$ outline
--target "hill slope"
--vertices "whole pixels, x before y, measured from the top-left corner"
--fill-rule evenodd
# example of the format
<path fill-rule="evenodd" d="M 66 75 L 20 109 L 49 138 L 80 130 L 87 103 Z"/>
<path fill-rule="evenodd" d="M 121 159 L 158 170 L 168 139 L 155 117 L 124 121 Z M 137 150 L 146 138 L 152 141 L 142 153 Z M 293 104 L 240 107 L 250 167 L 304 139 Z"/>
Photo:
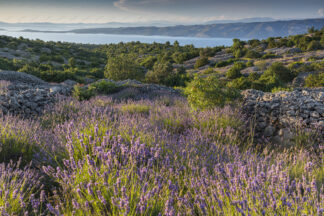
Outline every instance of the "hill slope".
<path fill-rule="evenodd" d="M 263 38 L 281 36 L 285 36 L 297 34 L 302 34 L 307 32 L 307 29 L 313 26 L 317 29 L 324 27 L 324 19 L 308 19 L 306 20 L 276 21 L 272 22 L 235 23 L 202 25 L 197 25 L 185 26 L 183 25 L 167 27 L 133 27 L 111 28 L 78 29 L 69 31 L 75 33 L 91 33 L 114 34 L 124 34 L 147 35 L 179 36 L 201 37 L 205 37 L 246 38 Z"/>

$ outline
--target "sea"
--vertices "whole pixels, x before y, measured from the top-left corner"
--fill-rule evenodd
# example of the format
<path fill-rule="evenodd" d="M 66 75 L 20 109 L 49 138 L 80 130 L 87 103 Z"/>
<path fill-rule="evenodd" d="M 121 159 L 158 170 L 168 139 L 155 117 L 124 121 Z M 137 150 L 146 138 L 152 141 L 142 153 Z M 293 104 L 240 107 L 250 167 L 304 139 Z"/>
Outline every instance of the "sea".
<path fill-rule="evenodd" d="M 210 47 L 221 46 L 232 46 L 232 38 L 209 38 L 187 37 L 181 37 L 159 36 L 152 36 L 130 35 L 101 34 L 88 34 L 66 33 L 30 32 L 25 32 L 18 29 L 1 29 L 0 25 L 0 35 L 3 35 L 17 37 L 22 37 L 30 39 L 39 39 L 45 41 L 66 42 L 88 44 L 114 44 L 122 42 L 127 42 L 138 41 L 144 43 L 165 43 L 168 41 L 171 43 L 178 41 L 180 45 L 193 45 L 198 48 Z"/>

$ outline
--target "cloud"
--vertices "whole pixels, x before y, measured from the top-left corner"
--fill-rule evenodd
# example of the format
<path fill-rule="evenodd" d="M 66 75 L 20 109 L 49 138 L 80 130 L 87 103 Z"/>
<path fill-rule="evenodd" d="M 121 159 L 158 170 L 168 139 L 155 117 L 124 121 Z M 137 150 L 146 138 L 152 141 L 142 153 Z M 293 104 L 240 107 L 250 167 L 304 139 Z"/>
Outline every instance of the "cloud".
<path fill-rule="evenodd" d="M 146 8 L 147 7 L 153 6 L 158 3 L 162 1 L 160 0 L 118 0 L 113 3 L 115 7 L 116 7 L 122 10 L 127 11 L 133 11 L 142 10 Z M 163 0 L 163 2 L 167 1 L 169 0 Z"/>
<path fill-rule="evenodd" d="M 207 17 L 203 18 L 204 23 L 205 22 L 217 20 L 226 20 L 226 16 L 224 15 L 220 15 L 222 16 L 215 16 Z"/>
<path fill-rule="evenodd" d="M 324 8 L 320 8 L 318 11 L 318 13 L 320 16 L 324 16 Z"/>
<path fill-rule="evenodd" d="M 197 4 L 196 0 L 115 0 L 113 3 L 114 6 L 122 10 L 127 11 L 138 11 L 145 12 L 149 11 L 146 9 L 150 9 L 156 11 L 166 10 L 167 11 L 171 9 L 177 8 L 181 7 L 181 9 L 185 8 L 187 6 L 191 5 L 197 6 Z M 206 4 L 206 1 L 212 1 L 210 0 L 204 0 Z"/>

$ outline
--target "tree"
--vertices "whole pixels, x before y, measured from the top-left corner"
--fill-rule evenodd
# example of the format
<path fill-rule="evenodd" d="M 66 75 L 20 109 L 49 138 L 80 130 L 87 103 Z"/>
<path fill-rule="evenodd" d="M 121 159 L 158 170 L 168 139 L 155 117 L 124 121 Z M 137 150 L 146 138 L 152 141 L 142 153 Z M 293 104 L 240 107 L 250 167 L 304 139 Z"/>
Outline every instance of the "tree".
<path fill-rule="evenodd" d="M 239 40 L 241 39 L 235 39 L 237 38 L 233 39 L 232 51 L 234 52 L 234 51 L 239 49 L 243 49 L 245 44 L 244 41 Z"/>
<path fill-rule="evenodd" d="M 291 70 L 290 70 L 286 67 L 280 62 L 276 62 L 272 64 L 269 69 L 265 71 L 264 75 L 277 76 L 280 81 L 285 82 L 291 82 L 294 77 L 294 75 Z"/>
<path fill-rule="evenodd" d="M 169 62 L 158 62 L 154 64 L 153 70 L 147 72 L 146 77 L 145 75 L 146 82 L 153 83 L 162 84 L 167 85 L 167 81 L 172 73 L 173 69 L 172 64 Z"/>
<path fill-rule="evenodd" d="M 322 47 L 320 42 L 314 40 L 312 41 L 308 44 L 307 49 L 309 51 L 321 49 Z"/>
<path fill-rule="evenodd" d="M 323 34 L 320 41 L 321 46 L 324 47 L 324 34 Z"/>
<path fill-rule="evenodd" d="M 139 80 L 143 79 L 145 74 L 144 69 L 133 61 L 125 56 L 119 56 L 115 57 L 110 57 L 108 60 L 105 70 L 105 77 L 109 79 L 116 80 L 136 79 Z"/>
<path fill-rule="evenodd" d="M 241 71 L 244 67 L 245 69 L 245 64 L 241 62 L 236 62 L 235 61 L 234 66 L 233 66 L 227 71 L 226 76 L 227 78 L 231 79 L 235 79 L 240 77 L 241 75 L 242 77 Z"/>
<path fill-rule="evenodd" d="M 310 28 L 308 28 L 308 33 L 315 33 L 315 27 L 313 26 Z"/>
<path fill-rule="evenodd" d="M 259 52 L 252 50 L 248 50 L 245 55 L 246 58 L 260 58 L 262 56 Z"/>
<path fill-rule="evenodd" d="M 172 45 L 176 48 L 178 48 L 180 46 L 178 41 L 177 40 L 173 42 L 175 43 Z"/>
<path fill-rule="evenodd" d="M 204 66 L 209 63 L 209 61 L 207 57 L 201 57 L 198 59 L 197 60 L 194 66 L 196 69 L 200 67 Z"/>
<path fill-rule="evenodd" d="M 68 61 L 68 65 L 73 68 L 76 66 L 76 61 L 74 57 L 71 57 Z"/>
<path fill-rule="evenodd" d="M 216 75 L 212 76 L 209 76 L 206 78 L 195 76 L 194 80 L 187 86 L 185 90 L 185 94 L 187 95 L 188 101 L 193 108 L 197 108 L 201 109 L 210 108 L 217 106 L 223 106 L 227 102 L 239 97 L 239 93 L 234 88 L 230 88 L 223 85 Z"/>

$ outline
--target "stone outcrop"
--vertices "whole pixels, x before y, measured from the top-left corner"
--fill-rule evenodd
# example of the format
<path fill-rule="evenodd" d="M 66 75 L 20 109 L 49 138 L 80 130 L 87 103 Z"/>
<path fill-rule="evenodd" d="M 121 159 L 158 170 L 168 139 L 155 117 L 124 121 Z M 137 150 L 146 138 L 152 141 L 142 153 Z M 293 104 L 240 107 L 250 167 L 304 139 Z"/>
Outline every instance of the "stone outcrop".
<path fill-rule="evenodd" d="M 257 133 L 269 138 L 290 137 L 292 132 L 299 128 L 316 130 L 318 134 L 324 138 L 324 88 L 319 88 L 315 89 L 297 89 L 291 92 L 266 93 L 256 90 L 246 90 L 242 92 L 243 98 L 243 109 L 251 119 L 255 121 L 256 125 L 255 129 Z"/>
<path fill-rule="evenodd" d="M 4 80 L 12 82 L 15 82 L 26 83 L 30 85 L 42 85 L 46 84 L 46 82 L 32 75 L 27 74 L 25 73 L 12 71 L 8 71 L 0 70 L 0 80 Z"/>
<path fill-rule="evenodd" d="M 136 80 L 129 80 L 131 79 L 120 81 L 116 81 L 105 79 L 105 81 L 108 81 L 113 83 L 117 86 L 119 87 L 117 92 L 109 95 L 110 96 L 114 99 L 128 99 L 130 98 L 135 100 L 146 99 L 152 99 L 157 97 L 166 96 L 179 96 L 180 92 L 176 89 L 165 86 L 154 84 L 146 84 Z M 86 88 L 90 85 L 86 86 L 84 87 Z M 98 82 L 99 82 L 103 80 L 99 80 Z"/>
<path fill-rule="evenodd" d="M 69 95 L 73 87 L 70 82 L 59 84 L 50 84 L 34 76 L 19 72 L 9 71 L 0 71 L 0 111 L 4 114 L 9 114 L 20 115 L 26 117 L 30 117 L 35 116 L 41 114 L 45 107 L 51 104 L 55 99 L 57 95 Z"/>

